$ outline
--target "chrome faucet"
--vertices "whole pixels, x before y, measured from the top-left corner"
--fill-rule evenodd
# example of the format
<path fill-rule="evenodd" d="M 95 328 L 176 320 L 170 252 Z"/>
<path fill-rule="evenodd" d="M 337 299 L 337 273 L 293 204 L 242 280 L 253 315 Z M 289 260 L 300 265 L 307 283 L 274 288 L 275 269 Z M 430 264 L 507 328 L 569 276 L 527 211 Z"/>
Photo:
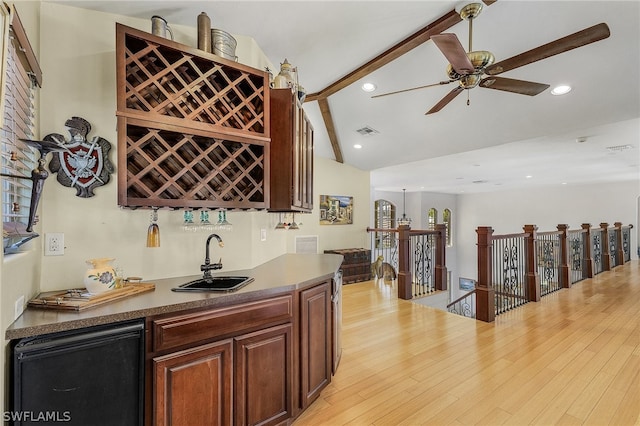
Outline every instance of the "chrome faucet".
<path fill-rule="evenodd" d="M 221 238 L 216 234 L 210 234 L 206 241 L 206 252 L 204 264 L 201 265 L 201 271 L 204 271 L 204 279 L 211 278 L 211 270 L 217 270 L 222 268 L 221 257 L 217 264 L 215 263 L 211 264 L 210 259 L 210 242 L 212 238 L 216 238 L 218 242 L 219 247 L 224 247 L 224 244 Z"/>

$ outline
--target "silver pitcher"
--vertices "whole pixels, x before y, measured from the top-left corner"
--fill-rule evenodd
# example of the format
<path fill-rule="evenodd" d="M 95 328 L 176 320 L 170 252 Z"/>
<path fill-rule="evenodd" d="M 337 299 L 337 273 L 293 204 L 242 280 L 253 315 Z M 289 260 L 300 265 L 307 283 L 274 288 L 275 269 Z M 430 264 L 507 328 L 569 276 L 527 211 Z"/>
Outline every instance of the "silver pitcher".
<path fill-rule="evenodd" d="M 151 17 L 152 29 L 152 34 L 165 38 L 167 38 L 167 32 L 169 33 L 171 41 L 174 39 L 172 31 L 168 24 L 166 20 L 159 16 L 155 15 Z"/>

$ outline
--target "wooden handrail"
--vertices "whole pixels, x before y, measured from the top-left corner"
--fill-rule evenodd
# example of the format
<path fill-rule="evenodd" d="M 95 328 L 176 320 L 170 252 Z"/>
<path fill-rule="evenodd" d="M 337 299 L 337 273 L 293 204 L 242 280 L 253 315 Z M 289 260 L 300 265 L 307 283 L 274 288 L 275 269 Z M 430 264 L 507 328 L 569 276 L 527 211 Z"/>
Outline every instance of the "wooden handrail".
<path fill-rule="evenodd" d="M 530 233 L 519 233 L 500 235 L 492 236 L 492 241 L 514 238 L 526 238 L 530 237 Z"/>
<path fill-rule="evenodd" d="M 426 235 L 438 235 L 440 231 L 436 230 L 418 230 L 410 229 L 409 232 L 411 236 Z M 447 226 L 443 224 L 441 224 L 444 226 Z"/>
<path fill-rule="evenodd" d="M 448 308 L 459 302 L 469 296 L 476 293 L 477 288 L 474 288 L 474 289 L 464 294 L 454 301 L 448 304 L 447 307 Z"/>
<path fill-rule="evenodd" d="M 367 227 L 366 230 L 368 232 L 391 232 L 398 233 L 398 229 L 390 228 L 373 228 Z"/>
<path fill-rule="evenodd" d="M 572 234 L 581 233 L 579 234 L 587 233 L 587 230 L 585 229 L 579 229 L 575 230 L 568 230 L 567 232 L 571 234 Z"/>

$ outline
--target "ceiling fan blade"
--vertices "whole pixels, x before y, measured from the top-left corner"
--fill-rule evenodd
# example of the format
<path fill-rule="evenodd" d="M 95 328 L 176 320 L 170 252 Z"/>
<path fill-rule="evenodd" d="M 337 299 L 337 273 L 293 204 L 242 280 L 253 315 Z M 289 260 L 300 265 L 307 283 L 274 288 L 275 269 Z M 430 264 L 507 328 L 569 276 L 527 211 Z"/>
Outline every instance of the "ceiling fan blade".
<path fill-rule="evenodd" d="M 406 89 L 401 90 L 392 92 L 371 96 L 371 98 L 377 98 L 395 94 L 411 91 L 427 88 L 436 86 L 441 85 L 445 85 L 450 83 L 453 81 L 440 81 L 440 82 L 432 84 Z"/>
<path fill-rule="evenodd" d="M 481 80 L 479 84 L 481 87 L 504 91 L 531 96 L 537 95 L 550 87 L 548 84 L 544 84 L 520 80 L 501 77 L 490 76 Z"/>
<path fill-rule="evenodd" d="M 577 48 L 609 37 L 610 33 L 609 28 L 606 23 L 601 23 L 559 39 L 512 57 L 501 61 L 489 66 L 485 69 L 485 73 L 489 75 L 495 75 L 507 71 Z"/>
<path fill-rule="evenodd" d="M 424 114 L 426 115 L 434 113 L 439 111 L 450 102 L 459 94 L 464 90 L 462 87 L 458 86 L 451 91 L 434 106 L 427 112 Z"/>
<path fill-rule="evenodd" d="M 442 33 L 444 34 L 434 35 L 431 38 L 439 49 L 442 52 L 453 68 L 458 74 L 464 75 L 472 73 L 474 71 L 474 67 L 467 55 L 467 54 L 456 35 L 452 33 Z"/>
<path fill-rule="evenodd" d="M 487 5 L 488 6 L 489 6 L 496 2 L 498 0 L 483 0 L 483 3 Z"/>

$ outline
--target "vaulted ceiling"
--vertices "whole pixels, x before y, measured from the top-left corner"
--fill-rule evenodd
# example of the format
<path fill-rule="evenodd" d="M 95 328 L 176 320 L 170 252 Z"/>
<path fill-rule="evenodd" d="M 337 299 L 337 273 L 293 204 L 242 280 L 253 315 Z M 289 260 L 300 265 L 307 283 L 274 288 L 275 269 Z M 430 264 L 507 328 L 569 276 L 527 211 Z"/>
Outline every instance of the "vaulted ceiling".
<path fill-rule="evenodd" d="M 455 33 L 466 51 L 469 33 L 467 21 L 461 21 L 454 10 L 465 2 L 439 1 L 61 1 L 55 2 L 146 19 L 158 14 L 171 23 L 192 26 L 195 32 L 197 15 L 204 10 L 211 18 L 213 27 L 238 35 L 251 36 L 275 65 L 285 59 L 298 68 L 300 82 L 310 95 L 304 106 L 315 128 L 316 155 L 333 159 L 371 172 L 374 189 L 468 193 L 541 185 L 575 184 L 640 179 L 640 1 L 522 1 L 500 0 L 484 8 L 473 24 L 473 50 L 489 50 L 499 61 L 605 21 L 611 34 L 609 38 L 500 74 L 505 77 L 552 85 L 569 84 L 574 89 L 565 96 L 551 96 L 549 88 L 535 97 L 478 87 L 464 91 L 437 113 L 426 115 L 457 83 L 374 98 L 370 96 L 445 81 L 447 60 L 428 36 L 435 22 L 447 33 Z M 360 90 L 363 82 L 374 82 L 378 89 L 371 94 Z M 409 39 L 413 44 L 400 55 L 395 55 L 398 44 Z M 374 130 L 365 136 L 357 131 L 365 127 Z"/>

